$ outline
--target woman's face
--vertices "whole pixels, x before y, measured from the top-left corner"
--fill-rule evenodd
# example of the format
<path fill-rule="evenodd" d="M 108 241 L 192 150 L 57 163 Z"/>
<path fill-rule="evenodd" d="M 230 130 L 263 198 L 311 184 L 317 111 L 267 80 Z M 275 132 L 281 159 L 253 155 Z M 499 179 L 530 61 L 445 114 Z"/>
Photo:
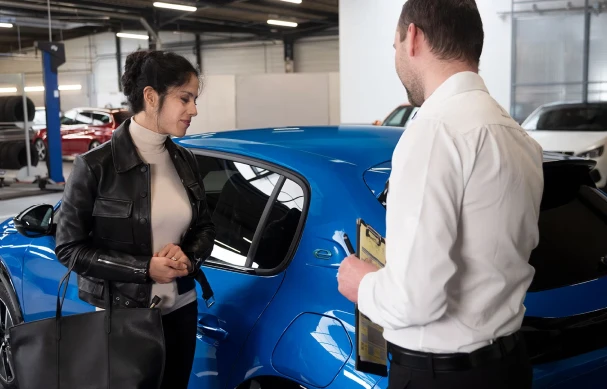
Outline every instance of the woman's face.
<path fill-rule="evenodd" d="M 171 88 L 167 91 L 162 109 L 158 115 L 158 132 L 177 137 L 181 137 L 185 135 L 188 128 L 190 126 L 192 117 L 197 115 L 196 101 L 199 93 L 199 80 L 193 73 L 190 79 L 185 85 Z"/>

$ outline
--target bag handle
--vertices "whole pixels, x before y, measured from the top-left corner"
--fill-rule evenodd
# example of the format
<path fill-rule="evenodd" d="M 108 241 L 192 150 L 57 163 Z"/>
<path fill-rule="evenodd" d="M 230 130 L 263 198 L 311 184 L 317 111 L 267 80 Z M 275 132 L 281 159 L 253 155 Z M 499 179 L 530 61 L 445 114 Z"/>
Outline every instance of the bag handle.
<path fill-rule="evenodd" d="M 62 317 L 62 309 L 69 284 L 70 277 L 75 264 L 75 260 L 73 260 L 65 275 L 62 278 L 58 288 L 56 304 L 56 313 L 57 335 L 57 339 L 61 339 L 60 320 Z M 111 324 L 112 303 L 110 299 L 110 285 L 108 280 L 104 280 L 104 300 L 107 304 L 105 312 L 105 321 L 106 333 L 110 334 Z M 63 293 L 61 290 L 63 286 Z"/>

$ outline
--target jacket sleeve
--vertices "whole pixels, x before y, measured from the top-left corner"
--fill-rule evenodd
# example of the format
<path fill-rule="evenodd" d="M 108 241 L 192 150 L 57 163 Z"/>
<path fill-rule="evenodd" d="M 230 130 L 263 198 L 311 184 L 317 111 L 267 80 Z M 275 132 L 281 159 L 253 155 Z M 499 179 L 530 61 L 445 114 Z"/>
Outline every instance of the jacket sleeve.
<path fill-rule="evenodd" d="M 65 188 L 61 205 L 56 235 L 56 247 L 55 252 L 59 261 L 66 267 L 73 265 L 73 271 L 80 275 L 116 282 L 135 283 L 144 283 L 151 282 L 148 275 L 151 256 L 134 256 L 113 250 L 101 249 L 94 246 L 92 237 L 93 231 L 93 209 L 97 193 L 98 180 L 93 171 L 84 158 L 78 156 L 74 162 L 73 169 Z"/>
<path fill-rule="evenodd" d="M 213 250 L 216 233 L 215 225 L 212 221 L 208 206 L 202 177 L 195 157 L 188 149 L 187 151 L 191 167 L 197 178 L 201 191 L 200 206 L 198 210 L 198 216 L 196 221 L 191 230 L 187 233 L 181 246 L 182 250 L 192 262 L 193 268 L 191 275 L 195 275 L 202 264 L 211 254 Z"/>

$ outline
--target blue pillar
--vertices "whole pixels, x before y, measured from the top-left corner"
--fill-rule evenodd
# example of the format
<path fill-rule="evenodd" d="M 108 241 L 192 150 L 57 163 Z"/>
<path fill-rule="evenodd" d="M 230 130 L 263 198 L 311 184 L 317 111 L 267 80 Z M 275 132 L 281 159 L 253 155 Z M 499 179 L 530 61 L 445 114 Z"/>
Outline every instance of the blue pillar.
<path fill-rule="evenodd" d="M 65 62 L 65 56 L 64 45 L 60 43 L 46 42 L 37 42 L 36 45 L 42 51 L 43 73 L 43 79 L 45 90 L 46 122 L 47 128 L 47 155 L 50 165 L 49 178 L 56 183 L 64 183 L 63 171 L 60 125 L 60 96 L 58 88 L 58 67 Z"/>

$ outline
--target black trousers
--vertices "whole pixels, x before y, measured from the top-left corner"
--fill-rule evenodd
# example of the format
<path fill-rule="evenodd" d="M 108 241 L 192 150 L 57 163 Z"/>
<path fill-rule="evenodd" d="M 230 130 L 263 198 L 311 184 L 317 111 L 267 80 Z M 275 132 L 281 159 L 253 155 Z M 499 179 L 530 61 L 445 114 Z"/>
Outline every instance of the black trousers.
<path fill-rule="evenodd" d="M 434 371 L 429 368 L 425 370 L 413 369 L 406 366 L 399 365 L 392 362 L 390 366 L 388 389 L 478 389 L 532 389 L 532 368 L 524 342 L 520 341 L 512 351 L 500 359 L 490 361 L 468 370 L 458 371 Z"/>
<path fill-rule="evenodd" d="M 196 343 L 197 325 L 197 316 L 198 310 L 196 301 L 191 303 L 175 311 L 163 316 L 162 320 L 166 347 L 166 358 L 164 374 L 161 389 L 187 389 L 193 363 Z"/>

